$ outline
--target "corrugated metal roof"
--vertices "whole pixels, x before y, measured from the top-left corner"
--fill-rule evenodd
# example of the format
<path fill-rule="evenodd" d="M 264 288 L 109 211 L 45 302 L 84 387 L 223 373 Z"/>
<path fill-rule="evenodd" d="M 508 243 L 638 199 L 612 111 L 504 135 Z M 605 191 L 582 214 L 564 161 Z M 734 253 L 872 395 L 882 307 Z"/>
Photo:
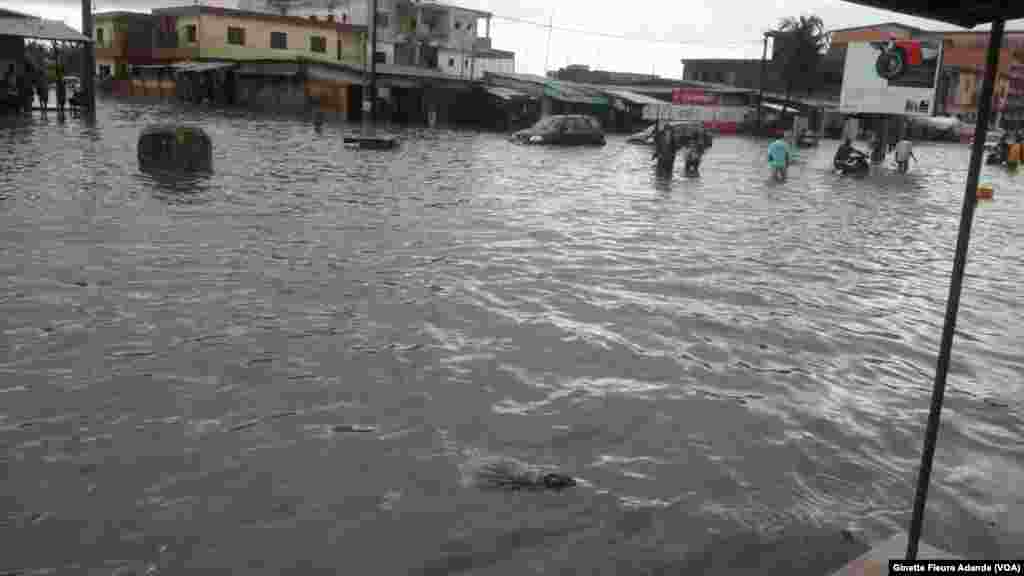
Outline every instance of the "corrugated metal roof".
<path fill-rule="evenodd" d="M 611 95 L 635 104 L 645 105 L 646 104 L 658 104 L 665 103 L 664 101 L 651 97 L 625 90 L 611 89 L 605 89 L 604 92 Z"/>
<path fill-rule="evenodd" d="M 84 43 L 93 41 L 60 21 L 33 18 L 15 17 L 13 18 L 0 18 L 0 36 L 12 36 L 26 38 Z"/>
<path fill-rule="evenodd" d="M 485 77 L 489 75 L 496 78 L 529 84 L 542 86 L 544 95 L 563 102 L 599 105 L 608 105 L 608 100 L 600 91 L 583 85 L 530 74 L 508 73 L 495 73 L 487 71 Z"/>

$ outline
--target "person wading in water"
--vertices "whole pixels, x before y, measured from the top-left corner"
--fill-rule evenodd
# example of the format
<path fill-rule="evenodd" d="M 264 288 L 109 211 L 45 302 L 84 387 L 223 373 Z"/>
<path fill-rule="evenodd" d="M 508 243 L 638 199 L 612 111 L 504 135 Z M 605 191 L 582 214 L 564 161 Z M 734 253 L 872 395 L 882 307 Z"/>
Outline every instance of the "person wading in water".
<path fill-rule="evenodd" d="M 657 132 L 655 139 L 655 151 L 652 158 L 657 160 L 656 169 L 657 176 L 663 178 L 670 178 L 673 172 L 675 159 L 679 148 L 679 140 L 671 126 L 666 126 Z"/>

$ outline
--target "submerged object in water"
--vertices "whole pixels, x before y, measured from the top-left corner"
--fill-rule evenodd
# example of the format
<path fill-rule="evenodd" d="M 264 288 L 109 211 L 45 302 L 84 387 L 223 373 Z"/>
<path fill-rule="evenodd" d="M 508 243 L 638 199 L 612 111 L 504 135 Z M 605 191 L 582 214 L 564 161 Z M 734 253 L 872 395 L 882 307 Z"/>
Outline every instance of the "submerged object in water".
<path fill-rule="evenodd" d="M 464 480 L 479 487 L 492 488 L 541 490 L 559 490 L 570 487 L 576 486 L 577 482 L 573 477 L 558 472 L 546 471 L 514 459 L 501 457 L 478 458 L 470 462 L 463 468 Z"/>
<path fill-rule="evenodd" d="M 138 157 L 140 168 L 146 171 L 150 169 L 195 172 L 212 171 L 212 141 L 205 131 L 197 127 L 165 125 L 154 125 L 146 128 L 140 135 L 138 142 Z"/>

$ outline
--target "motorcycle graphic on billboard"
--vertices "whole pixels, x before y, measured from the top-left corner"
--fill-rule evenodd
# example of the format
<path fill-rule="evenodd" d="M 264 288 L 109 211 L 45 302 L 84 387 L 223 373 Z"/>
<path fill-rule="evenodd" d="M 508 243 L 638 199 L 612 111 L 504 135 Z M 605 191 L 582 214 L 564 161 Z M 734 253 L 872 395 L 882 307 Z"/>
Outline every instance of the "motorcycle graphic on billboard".
<path fill-rule="evenodd" d="M 928 88 L 933 87 L 940 54 L 940 45 L 938 40 L 890 40 L 882 42 L 871 42 L 870 45 L 879 53 L 875 62 L 875 70 L 880 78 L 887 80 L 890 86 L 917 87 Z"/>
<path fill-rule="evenodd" d="M 929 116 L 935 113 L 936 86 L 942 59 L 942 44 L 940 39 L 892 39 L 884 41 L 851 43 L 847 46 L 844 64 L 843 81 L 840 100 L 840 112 L 846 114 L 886 114 L 908 116 Z"/>

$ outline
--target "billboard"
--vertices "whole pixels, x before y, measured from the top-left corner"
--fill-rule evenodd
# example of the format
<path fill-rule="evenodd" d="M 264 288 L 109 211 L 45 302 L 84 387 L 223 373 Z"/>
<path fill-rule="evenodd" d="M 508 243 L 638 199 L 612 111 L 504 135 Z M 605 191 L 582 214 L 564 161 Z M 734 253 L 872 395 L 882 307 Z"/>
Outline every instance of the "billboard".
<path fill-rule="evenodd" d="M 930 116 L 934 110 L 936 94 L 936 85 L 941 67 L 942 43 L 940 39 L 896 39 L 879 42 L 852 43 L 848 45 L 845 62 L 840 103 L 840 113 L 892 114 L 914 116 Z"/>

